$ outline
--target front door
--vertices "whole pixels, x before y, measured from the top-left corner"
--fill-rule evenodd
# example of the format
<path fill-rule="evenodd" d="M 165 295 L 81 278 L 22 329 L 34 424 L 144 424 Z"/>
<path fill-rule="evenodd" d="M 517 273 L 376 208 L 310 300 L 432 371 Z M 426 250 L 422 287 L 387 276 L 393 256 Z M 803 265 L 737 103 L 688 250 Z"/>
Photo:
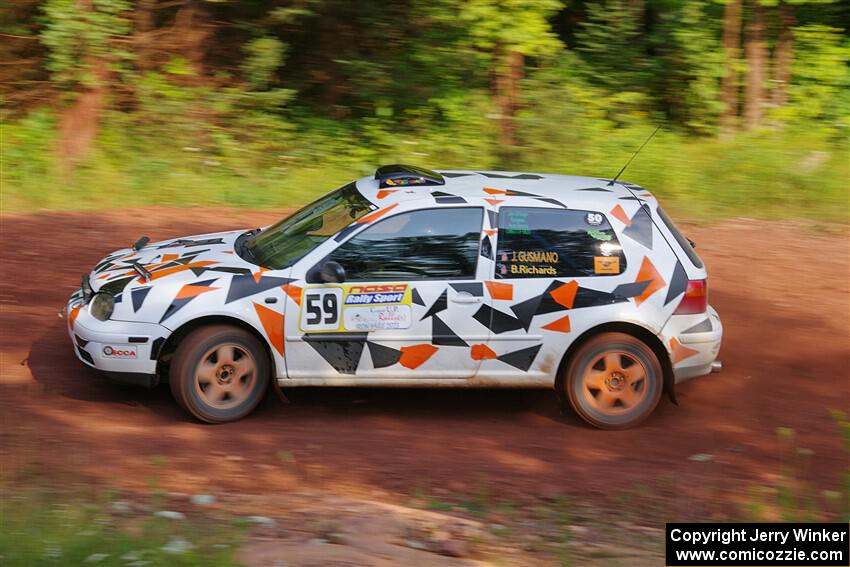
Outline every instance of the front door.
<path fill-rule="evenodd" d="M 483 273 L 479 273 L 479 248 L 484 211 L 478 207 L 440 207 L 403 212 L 378 220 L 342 244 L 319 262 L 336 261 L 346 270 L 346 281 L 340 284 L 304 283 L 299 311 L 286 319 L 286 355 L 289 378 L 354 379 L 366 378 L 461 379 L 475 376 L 481 357 L 475 357 L 476 345 L 486 345 L 490 332 L 474 317 L 489 300 L 484 292 Z"/>

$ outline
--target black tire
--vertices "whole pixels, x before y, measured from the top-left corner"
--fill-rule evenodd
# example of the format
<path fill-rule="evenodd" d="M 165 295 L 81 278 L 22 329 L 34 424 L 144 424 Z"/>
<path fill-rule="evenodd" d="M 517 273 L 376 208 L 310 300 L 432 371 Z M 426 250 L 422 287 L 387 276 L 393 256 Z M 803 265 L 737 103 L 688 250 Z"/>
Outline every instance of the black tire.
<path fill-rule="evenodd" d="M 241 419 L 255 409 L 267 391 L 270 375 L 270 365 L 267 351 L 257 338 L 248 331 L 229 325 L 211 325 L 196 329 L 183 338 L 178 345 L 170 366 L 169 383 L 173 396 L 180 406 L 199 420 L 209 423 L 223 423 Z"/>
<path fill-rule="evenodd" d="M 610 332 L 593 336 L 581 345 L 573 354 L 567 365 L 563 379 L 559 381 L 561 390 L 558 397 L 568 400 L 574 411 L 583 419 L 595 427 L 603 429 L 626 429 L 641 423 L 653 412 L 661 399 L 663 388 L 663 373 L 661 365 L 653 350 L 641 340 L 629 334 Z"/>

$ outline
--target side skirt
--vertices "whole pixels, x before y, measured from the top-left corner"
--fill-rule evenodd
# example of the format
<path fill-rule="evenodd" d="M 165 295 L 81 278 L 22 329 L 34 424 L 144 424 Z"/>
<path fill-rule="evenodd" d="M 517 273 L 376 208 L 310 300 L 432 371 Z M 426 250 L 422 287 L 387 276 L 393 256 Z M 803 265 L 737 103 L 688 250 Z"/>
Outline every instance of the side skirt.
<path fill-rule="evenodd" d="M 295 379 L 283 378 L 277 378 L 277 385 L 282 388 L 295 387 L 311 387 L 322 386 L 335 387 L 364 387 L 419 388 L 423 387 L 446 388 L 537 388 L 550 389 L 554 387 L 554 380 L 550 377 L 508 377 L 492 378 L 480 377 L 465 379 L 426 379 L 404 378 L 359 378 L 353 377 L 335 378 L 299 378 Z"/>

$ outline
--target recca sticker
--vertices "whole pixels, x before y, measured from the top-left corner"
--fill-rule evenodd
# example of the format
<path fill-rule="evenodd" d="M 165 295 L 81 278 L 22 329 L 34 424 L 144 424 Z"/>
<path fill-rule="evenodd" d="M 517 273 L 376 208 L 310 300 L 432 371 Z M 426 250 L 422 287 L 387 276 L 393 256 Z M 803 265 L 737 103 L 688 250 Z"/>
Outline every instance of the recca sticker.
<path fill-rule="evenodd" d="M 390 329 L 408 329 L 412 323 L 411 291 L 408 284 L 388 283 L 386 284 L 354 284 L 310 286 L 304 289 L 299 318 L 299 329 L 305 332 L 357 332 Z"/>

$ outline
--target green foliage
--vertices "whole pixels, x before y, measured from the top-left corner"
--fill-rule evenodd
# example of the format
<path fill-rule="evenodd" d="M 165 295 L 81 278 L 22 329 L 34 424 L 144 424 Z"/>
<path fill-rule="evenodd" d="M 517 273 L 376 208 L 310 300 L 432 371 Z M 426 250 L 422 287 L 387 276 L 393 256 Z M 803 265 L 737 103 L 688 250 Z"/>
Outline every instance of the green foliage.
<path fill-rule="evenodd" d="M 771 109 L 763 129 L 719 139 L 721 77 L 724 73 L 722 3 L 715 0 L 573 0 L 411 0 L 401 4 L 376 0 L 288 0 L 272 3 L 243 1 L 162 3 L 145 16 L 142 4 L 122 0 L 32 0 L 36 7 L 0 13 L 3 31 L 23 36 L 22 45 L 0 52 L 29 57 L 52 74 L 52 81 L 31 80 L 46 75 L 18 72 L 18 87 L 0 91 L 10 102 L 1 117 L 2 207 L 15 209 L 205 203 L 263 207 L 295 205 L 387 162 L 409 162 L 437 168 L 507 168 L 604 176 L 612 176 L 659 122 L 665 127 L 624 175 L 652 190 L 671 207 L 689 215 L 808 216 L 847 222 L 850 85 L 845 7 L 793 0 L 797 25 L 788 105 Z M 62 94 L 95 85 L 105 86 L 107 110 L 100 114 L 95 141 L 80 163 L 58 165 L 56 129 L 64 109 Z M 506 105 L 497 103 L 494 79 L 508 72 L 520 84 L 513 136 L 517 144 L 507 152 L 498 144 Z M 766 4 L 772 50 L 779 24 L 776 2 Z M 505 65 L 510 52 L 524 54 L 522 70 Z M 58 104 L 33 103 L 28 108 L 23 100 L 59 100 Z M 0 66 L 2 72 L 24 66 Z"/>
<path fill-rule="evenodd" d="M 127 0 L 92 0 L 86 4 L 75 0 L 47 0 L 44 6 L 45 25 L 40 38 L 49 51 L 47 67 L 51 72 L 56 83 L 66 88 L 79 84 L 90 87 L 95 86 L 103 80 L 97 69 L 98 64 L 112 64 L 131 57 L 129 53 L 116 48 L 113 40 L 117 37 L 128 33 L 130 29 L 128 20 L 122 14 L 131 7 Z"/>
<path fill-rule="evenodd" d="M 846 138 L 850 130 L 850 50 L 850 41 L 838 29 L 819 25 L 798 27 L 794 31 L 796 45 L 790 96 L 792 104 L 777 113 L 784 119 L 807 123 L 811 126 L 826 128 L 836 135 Z"/>
<path fill-rule="evenodd" d="M 644 39 L 640 25 L 639 4 L 625 0 L 605 0 L 586 3 L 587 17 L 580 27 L 577 35 L 579 52 L 583 55 L 583 70 L 588 79 L 613 91 L 642 91 L 650 62 L 643 54 L 645 52 Z"/>
<path fill-rule="evenodd" d="M 242 65 L 242 70 L 249 85 L 256 90 L 265 90 L 273 79 L 274 73 L 282 64 L 285 53 L 285 45 L 278 39 L 271 37 L 262 37 L 250 41 L 244 48 L 246 58 Z"/>
<path fill-rule="evenodd" d="M 712 24 L 717 18 L 709 13 L 711 6 L 708 2 L 697 0 L 681 4 L 677 9 L 662 13 L 661 21 L 666 33 L 656 44 L 661 55 L 657 60 L 666 71 L 657 74 L 661 78 L 659 92 L 663 93 L 669 108 L 673 109 L 671 117 L 673 123 L 680 123 L 696 134 L 706 135 L 716 133 L 718 121 L 722 108 L 720 100 L 720 81 L 723 71 L 723 53 L 720 40 L 712 28 Z"/>
<path fill-rule="evenodd" d="M 458 18 L 461 25 L 468 29 L 469 42 L 474 46 L 492 52 L 518 52 L 527 56 L 535 56 L 553 54 L 561 45 L 547 20 L 563 6 L 561 0 L 468 0 L 460 4 Z"/>
<path fill-rule="evenodd" d="M 0 180 L 0 210 L 11 209 L 24 209 L 36 206 L 37 201 L 32 199 L 31 191 L 39 191 L 36 187 L 56 186 L 57 179 L 52 149 L 55 139 L 55 118 L 51 113 L 41 110 L 30 114 L 17 121 L 0 121 Z"/>

